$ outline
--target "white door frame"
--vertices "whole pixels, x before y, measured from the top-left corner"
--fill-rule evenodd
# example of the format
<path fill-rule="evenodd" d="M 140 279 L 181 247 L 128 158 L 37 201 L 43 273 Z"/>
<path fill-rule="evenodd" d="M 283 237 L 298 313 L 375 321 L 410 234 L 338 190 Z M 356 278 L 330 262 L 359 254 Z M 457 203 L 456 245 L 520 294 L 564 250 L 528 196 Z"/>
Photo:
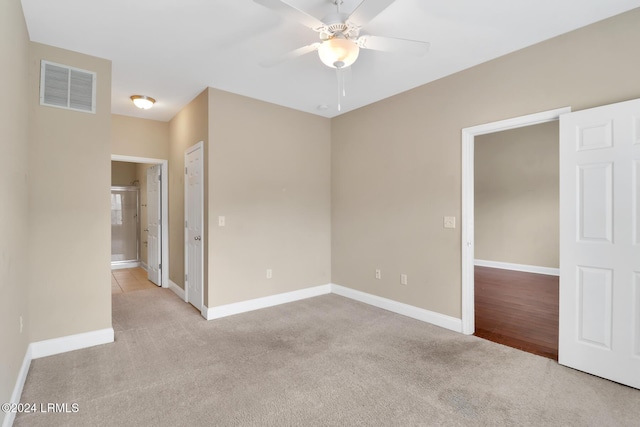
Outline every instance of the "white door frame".
<path fill-rule="evenodd" d="M 168 212 L 168 160 L 152 158 L 130 156 L 111 154 L 111 160 L 116 161 L 133 163 L 154 164 L 160 164 L 162 176 L 161 181 L 161 228 L 161 232 L 162 258 L 161 262 L 162 266 L 161 272 L 162 288 L 169 288 L 169 226 L 168 221 L 169 217 Z"/>
<path fill-rule="evenodd" d="M 201 275 L 203 283 L 201 283 L 201 293 L 200 297 L 201 303 L 201 307 L 199 307 L 202 316 L 206 319 L 207 317 L 206 311 L 207 311 L 206 305 L 204 299 L 204 249 L 205 245 L 204 226 L 204 189 L 205 185 L 204 178 L 204 141 L 199 141 L 199 142 L 187 148 L 184 153 L 184 165 L 186 168 L 187 155 L 198 149 L 202 150 L 202 168 L 201 172 L 202 174 L 201 192 L 200 196 L 202 204 L 202 211 L 201 215 L 202 221 L 201 225 L 202 235 L 202 245 L 200 265 L 202 270 Z M 188 182 L 185 174 L 184 187 L 184 219 L 188 219 L 188 205 L 187 201 L 188 189 Z M 184 247 L 184 263 L 185 275 L 187 272 L 188 264 L 187 233 L 185 226 L 185 238 L 183 243 Z M 189 281 L 185 281 L 184 292 L 184 301 L 189 303 L 189 292 L 187 282 Z"/>
<path fill-rule="evenodd" d="M 554 121 L 559 119 L 560 115 L 571 112 L 571 106 L 537 113 L 475 126 L 462 129 L 462 200 L 461 241 L 462 253 L 461 262 L 462 284 L 461 302 L 462 306 L 462 333 L 469 335 L 475 333 L 474 286 L 474 238 L 475 234 L 474 203 L 474 145 L 476 136 Z"/>

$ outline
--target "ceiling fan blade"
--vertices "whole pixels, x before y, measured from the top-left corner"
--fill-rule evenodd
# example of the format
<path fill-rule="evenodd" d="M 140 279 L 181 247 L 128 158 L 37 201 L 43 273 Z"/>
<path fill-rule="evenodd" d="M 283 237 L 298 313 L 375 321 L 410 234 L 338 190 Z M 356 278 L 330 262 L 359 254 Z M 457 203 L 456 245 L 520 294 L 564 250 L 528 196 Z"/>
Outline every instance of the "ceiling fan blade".
<path fill-rule="evenodd" d="M 327 26 L 324 23 L 318 19 L 280 0 L 254 0 L 254 2 L 279 13 L 289 19 L 294 20 L 315 31 L 319 31 Z"/>
<path fill-rule="evenodd" d="M 304 55 L 317 50 L 320 43 L 313 43 L 313 44 L 301 47 L 294 50 L 288 52 L 275 58 L 267 60 L 260 62 L 260 66 L 267 68 L 275 66 L 281 63 Z"/>
<path fill-rule="evenodd" d="M 427 42 L 412 40 L 368 35 L 358 36 L 357 43 L 360 48 L 380 51 L 401 53 L 419 56 L 424 55 L 429 50 L 430 44 Z"/>
<path fill-rule="evenodd" d="M 349 22 L 359 27 L 363 27 L 374 18 L 395 1 L 396 0 L 363 0 L 350 16 L 348 19 Z"/>

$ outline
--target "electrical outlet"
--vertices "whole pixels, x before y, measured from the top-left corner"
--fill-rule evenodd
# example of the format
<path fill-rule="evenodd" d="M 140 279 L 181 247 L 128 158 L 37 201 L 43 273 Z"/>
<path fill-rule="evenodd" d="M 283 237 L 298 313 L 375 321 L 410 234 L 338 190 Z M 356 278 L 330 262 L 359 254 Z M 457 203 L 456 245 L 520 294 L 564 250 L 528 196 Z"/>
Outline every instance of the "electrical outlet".
<path fill-rule="evenodd" d="M 271 279 L 273 277 L 273 273 L 272 269 L 267 269 L 266 272 L 266 277 L 267 279 Z"/>
<path fill-rule="evenodd" d="M 381 279 L 381 271 L 380 269 L 376 269 L 375 272 L 375 278 L 377 279 Z"/>
<path fill-rule="evenodd" d="M 405 274 L 401 274 L 400 277 L 400 281 L 401 285 L 406 285 L 408 284 L 407 275 Z"/>
<path fill-rule="evenodd" d="M 21 314 L 19 317 L 19 331 L 21 335 L 23 331 L 23 326 L 24 326 L 23 322 L 23 318 Z"/>
<path fill-rule="evenodd" d="M 445 216 L 444 219 L 444 228 L 456 228 L 456 218 L 453 216 Z"/>
<path fill-rule="evenodd" d="M 218 219 L 218 226 L 223 227 L 224 227 L 226 223 L 225 216 L 219 216 Z"/>

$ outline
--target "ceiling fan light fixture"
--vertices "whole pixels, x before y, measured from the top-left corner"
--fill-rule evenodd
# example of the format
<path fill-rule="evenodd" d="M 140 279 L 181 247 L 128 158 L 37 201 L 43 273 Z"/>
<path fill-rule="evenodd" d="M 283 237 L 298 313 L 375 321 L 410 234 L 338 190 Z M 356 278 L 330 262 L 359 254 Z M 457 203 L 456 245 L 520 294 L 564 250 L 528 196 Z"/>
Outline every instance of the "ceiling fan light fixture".
<path fill-rule="evenodd" d="M 345 38 L 335 37 L 323 42 L 318 48 L 318 53 L 322 62 L 329 67 L 334 68 L 343 68 L 352 65 L 358 57 L 359 53 L 359 46 L 352 41 Z"/>
<path fill-rule="evenodd" d="M 134 95 L 130 97 L 130 98 L 137 107 L 141 109 L 149 109 L 153 106 L 156 101 L 152 98 L 147 96 L 141 95 Z"/>

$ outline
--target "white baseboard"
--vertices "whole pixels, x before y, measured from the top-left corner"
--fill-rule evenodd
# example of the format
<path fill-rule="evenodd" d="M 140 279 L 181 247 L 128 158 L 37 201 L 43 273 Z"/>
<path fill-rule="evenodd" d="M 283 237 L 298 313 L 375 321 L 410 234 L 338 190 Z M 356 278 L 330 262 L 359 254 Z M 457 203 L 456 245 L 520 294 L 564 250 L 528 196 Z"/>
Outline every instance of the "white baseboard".
<path fill-rule="evenodd" d="M 141 261 L 140 263 L 140 267 L 144 269 L 146 271 L 148 271 L 148 266 L 145 262 Z"/>
<path fill-rule="evenodd" d="M 141 263 L 138 261 L 116 261 L 111 263 L 111 270 L 134 268 L 140 267 Z"/>
<path fill-rule="evenodd" d="M 480 260 L 476 259 L 473 263 L 477 266 L 487 267 L 501 269 L 525 272 L 555 276 L 559 276 L 560 272 L 559 268 L 553 268 L 537 266 L 518 264 L 501 262 L 484 260 Z"/>
<path fill-rule="evenodd" d="M 28 346 L 25 353 L 24 359 L 17 377 L 15 386 L 9 402 L 8 403 L 16 404 L 20 402 L 20 400 L 29 369 L 32 358 L 31 353 L 31 348 L 32 347 Z M 4 419 L 2 423 L 2 427 L 8 427 L 12 426 L 15 418 L 16 414 L 15 412 L 9 412 L 5 414 Z"/>
<path fill-rule="evenodd" d="M 380 308 L 438 326 L 457 332 L 462 332 L 462 323 L 461 319 L 456 318 L 427 310 L 396 301 L 374 295 L 335 284 L 331 284 L 332 293 Z"/>
<path fill-rule="evenodd" d="M 229 304 L 206 309 L 206 319 L 210 320 L 229 316 L 291 302 L 331 293 L 331 285 L 327 284 L 285 293 Z"/>
<path fill-rule="evenodd" d="M 30 343 L 29 348 L 32 359 L 35 359 L 80 349 L 91 347 L 98 345 L 114 342 L 114 332 L 113 327 L 99 330 L 51 339 Z"/>
<path fill-rule="evenodd" d="M 67 352 L 80 349 L 92 347 L 97 345 L 109 343 L 114 341 L 114 331 L 111 327 L 104 329 L 73 335 L 30 343 L 27 348 L 20 371 L 19 371 L 15 386 L 9 403 L 19 403 L 30 366 L 32 360 L 39 358 Z M 9 412 L 5 414 L 1 427 L 9 427 L 13 425 L 16 413 Z"/>
<path fill-rule="evenodd" d="M 210 308 L 203 307 L 202 315 L 208 320 L 216 319 L 291 302 L 322 295 L 332 293 L 412 318 L 429 323 L 457 332 L 462 332 L 462 323 L 460 319 L 427 310 L 342 286 L 334 284 L 327 284 L 295 291 Z"/>
<path fill-rule="evenodd" d="M 184 289 L 183 289 L 175 283 L 169 279 L 169 283 L 168 288 L 174 292 L 178 297 L 184 301 L 185 299 L 185 293 Z"/>

